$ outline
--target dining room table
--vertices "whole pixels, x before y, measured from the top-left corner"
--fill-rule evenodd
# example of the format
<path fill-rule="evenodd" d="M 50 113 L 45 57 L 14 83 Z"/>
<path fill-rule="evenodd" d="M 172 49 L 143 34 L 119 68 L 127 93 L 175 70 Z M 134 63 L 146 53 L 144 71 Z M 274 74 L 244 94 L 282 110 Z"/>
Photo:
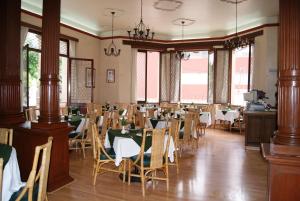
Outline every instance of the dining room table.
<path fill-rule="evenodd" d="M 107 148 L 113 148 L 115 152 L 116 156 L 115 161 L 115 166 L 119 166 L 121 162 L 124 158 L 129 158 L 133 156 L 138 155 L 140 152 L 142 140 L 142 137 L 143 129 L 129 129 L 128 128 L 127 133 L 123 134 L 121 133 L 121 129 L 109 129 L 106 134 L 104 143 L 104 147 Z M 175 146 L 172 137 L 171 137 L 169 146 L 168 155 L 170 161 L 174 163 L 174 156 Z M 147 136 L 146 135 L 145 144 L 145 153 L 151 153 L 152 140 L 152 136 L 151 135 Z M 167 135 L 165 137 L 164 146 L 166 149 L 166 146 L 168 137 Z"/>
<path fill-rule="evenodd" d="M 239 116 L 239 112 L 238 110 L 224 109 L 222 110 L 216 110 L 215 119 L 216 120 L 220 120 L 230 122 L 230 124 L 233 124 L 235 119 L 237 119 Z"/>
<path fill-rule="evenodd" d="M 17 158 L 17 153 L 15 148 L 9 145 L 4 144 L 0 144 L 0 158 L 3 158 L 4 164 L 3 176 L 2 185 L 2 201 L 9 201 L 13 193 L 17 191 L 27 183 L 21 181 L 20 171 Z"/>

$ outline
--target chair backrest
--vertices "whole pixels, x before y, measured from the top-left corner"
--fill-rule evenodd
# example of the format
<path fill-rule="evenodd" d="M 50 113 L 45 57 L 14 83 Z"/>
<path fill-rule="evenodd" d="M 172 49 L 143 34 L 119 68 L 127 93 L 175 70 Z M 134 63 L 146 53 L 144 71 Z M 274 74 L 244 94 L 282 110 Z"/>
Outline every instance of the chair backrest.
<path fill-rule="evenodd" d="M 103 139 L 104 140 L 107 130 L 110 124 L 109 112 L 107 110 L 105 113 L 104 111 L 103 120 L 102 127 L 100 137 L 102 142 Z"/>
<path fill-rule="evenodd" d="M 144 118 L 145 113 L 143 112 L 138 111 L 137 113 L 138 125 L 140 128 L 144 128 L 145 126 L 145 116 Z"/>
<path fill-rule="evenodd" d="M 68 116 L 68 107 L 66 106 L 64 107 L 60 107 L 60 115 L 63 116 Z"/>
<path fill-rule="evenodd" d="M 159 168 L 163 166 L 163 159 L 165 154 L 164 149 L 165 133 L 165 129 L 154 129 L 152 134 L 152 138 L 151 155 L 150 168 Z M 168 145 L 167 145 L 166 150 L 168 149 Z M 168 144 L 169 142 L 166 143 Z M 167 160 L 166 161 L 167 163 Z"/>
<path fill-rule="evenodd" d="M 87 114 L 89 114 L 93 113 L 94 109 L 94 103 L 87 103 Z"/>
<path fill-rule="evenodd" d="M 3 144 L 7 144 L 11 146 L 12 146 L 13 138 L 13 129 L 1 128 L 0 129 L 0 143 Z"/>
<path fill-rule="evenodd" d="M 184 128 L 183 141 L 188 141 L 190 139 L 192 130 L 192 125 L 193 115 L 191 114 L 187 114 L 185 115 L 184 124 Z"/>
<path fill-rule="evenodd" d="M 100 155 L 101 153 L 105 155 L 106 155 L 107 159 L 112 160 L 113 160 L 107 153 L 102 142 L 99 137 L 97 127 L 95 123 L 91 123 L 90 126 L 92 133 L 92 137 L 93 151 L 93 155 L 94 159 L 100 159 Z"/>
<path fill-rule="evenodd" d="M 146 115 L 150 118 L 154 118 L 155 109 L 153 108 L 149 108 L 147 111 L 148 115 Z"/>
<path fill-rule="evenodd" d="M 134 121 L 134 105 L 129 105 L 128 107 L 127 116 L 127 120 L 130 122 Z"/>
<path fill-rule="evenodd" d="M 47 143 L 43 145 L 37 146 L 36 145 L 32 168 L 25 186 L 20 194 L 16 200 L 20 200 L 20 197 L 21 199 L 28 190 L 28 196 L 32 195 L 34 185 L 38 180 L 39 182 L 39 188 L 37 201 L 45 201 L 46 199 L 47 184 L 48 178 L 49 168 L 51 153 L 52 142 L 53 138 L 49 137 Z M 38 164 L 40 164 L 40 165 L 39 170 L 38 168 Z M 39 158 L 42 158 L 41 159 L 40 163 L 39 162 Z M 32 198 L 28 198 L 28 200 L 32 200 Z M 40 157 L 41 151 L 42 152 L 42 156 Z"/>
<path fill-rule="evenodd" d="M 102 114 L 102 105 L 98 104 L 94 104 L 94 110 L 93 110 L 96 115 L 97 116 L 101 116 Z"/>
<path fill-rule="evenodd" d="M 2 187 L 3 173 L 3 167 L 4 169 L 3 164 L 3 158 L 0 158 L 0 201 L 2 201 Z"/>
<path fill-rule="evenodd" d="M 37 119 L 37 114 L 36 114 L 38 109 L 34 106 L 31 106 L 27 109 L 25 109 L 25 115 L 26 121 L 36 121 Z"/>
<path fill-rule="evenodd" d="M 175 142 L 175 146 L 176 148 L 178 143 L 179 137 L 179 132 L 180 124 L 180 120 L 176 119 L 172 119 L 171 122 L 171 126 L 169 130 L 169 133 L 172 138 L 173 136 L 174 144 Z"/>
<path fill-rule="evenodd" d="M 111 115 L 112 121 L 112 128 L 115 129 L 119 128 L 120 126 L 120 121 L 119 123 L 120 119 L 120 116 L 118 111 L 116 110 L 114 111 L 113 111 Z"/>

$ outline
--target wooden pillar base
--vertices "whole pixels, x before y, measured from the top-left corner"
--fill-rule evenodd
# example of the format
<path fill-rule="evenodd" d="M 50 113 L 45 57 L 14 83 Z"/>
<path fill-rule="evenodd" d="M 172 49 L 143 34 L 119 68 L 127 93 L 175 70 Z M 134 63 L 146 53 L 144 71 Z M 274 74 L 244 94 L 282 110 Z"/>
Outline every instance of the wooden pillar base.
<path fill-rule="evenodd" d="M 0 127 L 8 128 L 12 128 L 13 126 L 14 125 L 19 124 L 25 122 L 25 120 L 24 113 L 18 113 L 16 114 L 0 114 Z"/>
<path fill-rule="evenodd" d="M 39 126 L 39 123 L 33 123 L 28 122 L 21 124 L 14 128 L 14 137 L 13 146 L 16 148 L 18 160 L 21 172 L 21 176 L 23 181 L 27 181 L 32 166 L 33 158 L 36 146 L 46 143 L 49 136 L 53 136 L 53 141 L 52 145 L 50 166 L 49 169 L 48 186 L 47 190 L 50 192 L 55 190 L 67 184 L 73 180 L 69 175 L 69 155 L 68 138 L 68 134 L 72 129 L 68 126 L 66 122 L 57 123 L 54 125 L 50 124 L 49 123 L 47 127 L 44 125 Z"/>
<path fill-rule="evenodd" d="M 284 145 L 277 145 L 273 143 L 269 144 L 263 144 L 261 145 L 263 157 L 267 160 L 269 164 L 268 177 L 268 201 L 300 201 L 300 193 L 299 189 L 300 179 L 300 156 L 299 147 L 288 146 Z"/>

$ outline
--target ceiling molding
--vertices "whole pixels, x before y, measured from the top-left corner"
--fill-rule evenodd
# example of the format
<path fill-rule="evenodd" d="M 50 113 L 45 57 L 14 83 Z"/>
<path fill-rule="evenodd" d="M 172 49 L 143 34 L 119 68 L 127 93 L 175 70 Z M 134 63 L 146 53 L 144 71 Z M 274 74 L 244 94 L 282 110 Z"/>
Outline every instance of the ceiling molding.
<path fill-rule="evenodd" d="M 189 26 L 195 23 L 196 21 L 197 20 L 186 18 L 178 18 L 172 21 L 173 26 L 174 25 L 179 26 Z M 184 21 L 184 25 L 182 25 L 182 21 Z"/>
<path fill-rule="evenodd" d="M 211 37 L 201 38 L 182 40 L 166 40 L 154 39 L 153 42 L 162 43 L 172 43 L 191 42 L 211 41 L 216 40 L 225 40 L 230 38 L 234 36 L 234 34 L 228 34 L 230 35 L 226 35 L 218 37 Z M 245 35 L 245 34 L 257 31 L 267 27 L 275 27 L 279 26 L 279 23 L 267 23 L 269 24 L 264 24 L 253 28 L 238 32 L 239 35 Z M 110 37 L 103 37 L 97 36 L 87 32 L 62 23 L 61 22 L 61 26 L 75 31 L 92 37 L 96 38 L 100 40 L 106 40 L 111 39 L 111 35 Z M 42 19 L 42 16 L 23 9 L 21 9 L 21 12 L 29 15 L 35 17 Z M 120 36 L 114 36 L 115 39 L 129 39 L 128 36 L 122 36 L 118 35 Z"/>
<path fill-rule="evenodd" d="M 183 2 L 178 0 L 157 0 L 153 5 L 154 8 L 158 10 L 164 11 L 168 11 L 168 12 L 177 10 L 178 9 L 182 6 Z M 168 5 L 166 7 L 166 4 L 170 4 Z"/>

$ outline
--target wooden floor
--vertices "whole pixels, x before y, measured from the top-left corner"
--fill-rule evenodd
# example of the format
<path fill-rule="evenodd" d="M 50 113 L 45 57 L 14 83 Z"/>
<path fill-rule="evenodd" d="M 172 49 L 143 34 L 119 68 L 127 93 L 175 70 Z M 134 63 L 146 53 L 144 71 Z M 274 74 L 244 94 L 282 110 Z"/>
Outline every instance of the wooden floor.
<path fill-rule="evenodd" d="M 180 161 L 180 172 L 177 176 L 175 167 L 171 167 L 170 176 L 170 189 L 167 193 L 166 186 L 164 182 L 159 182 L 153 190 L 152 185 L 149 181 L 146 190 L 146 197 L 142 198 L 140 183 L 134 183 L 129 186 L 118 179 L 118 174 L 109 173 L 98 177 L 96 186 L 92 186 L 92 163 L 91 152 L 86 155 L 90 155 L 84 161 L 80 152 L 72 152 L 70 162 L 70 174 L 76 180 L 67 186 L 53 193 L 49 194 L 49 201 L 94 201 L 102 200 L 106 201 L 117 200 L 148 200 L 159 201 L 163 200 L 224 201 L 266 201 L 267 171 L 267 165 L 258 151 L 246 151 L 244 148 L 244 136 L 237 133 L 231 134 L 227 132 L 215 129 L 208 129 L 207 134 L 200 143 L 199 149 L 194 153 L 190 151 L 186 151 L 183 155 Z"/>

